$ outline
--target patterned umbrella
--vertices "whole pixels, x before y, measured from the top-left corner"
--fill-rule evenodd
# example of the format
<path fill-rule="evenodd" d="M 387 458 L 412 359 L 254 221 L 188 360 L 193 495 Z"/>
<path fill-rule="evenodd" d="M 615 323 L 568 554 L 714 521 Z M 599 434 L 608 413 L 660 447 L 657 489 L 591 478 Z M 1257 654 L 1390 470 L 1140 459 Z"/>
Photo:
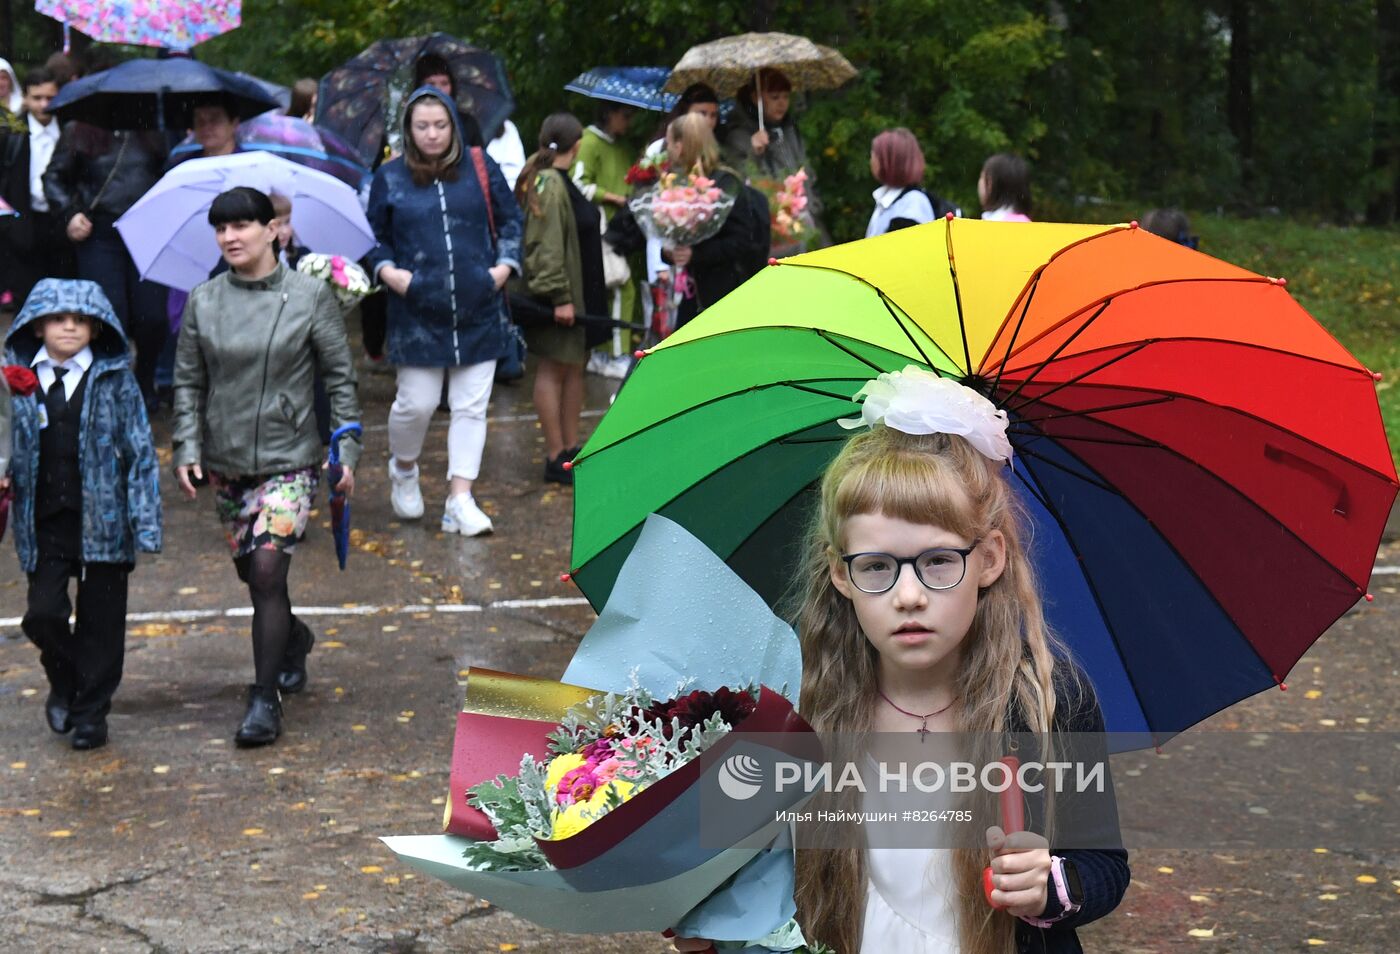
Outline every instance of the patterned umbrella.
<path fill-rule="evenodd" d="M 425 36 L 379 40 L 321 79 L 317 100 L 316 125 L 327 127 L 354 145 L 364 163 L 372 166 L 379 159 L 385 139 L 397 150 L 400 137 L 398 118 L 406 95 L 411 91 L 413 66 L 422 55 L 435 54 L 446 59 L 455 82 L 457 105 L 462 112 L 473 116 L 487 141 L 495 135 L 514 109 L 514 99 L 502 62 L 489 51 L 441 32 Z"/>
<path fill-rule="evenodd" d="M 580 74 L 565 85 L 564 89 L 592 98 L 616 102 L 658 112 L 670 112 L 681 98 L 679 93 L 665 91 L 664 87 L 671 71 L 664 67 L 596 67 Z M 725 120 L 734 107 L 733 99 L 727 99 L 720 103 L 721 121 Z"/>
<path fill-rule="evenodd" d="M 244 150 L 271 152 L 291 161 L 333 175 L 358 191 L 369 171 L 351 145 L 330 130 L 320 128 L 299 118 L 270 113 L 265 113 L 239 125 L 237 132 L 238 143 Z M 190 136 L 171 152 L 172 158 L 200 152 L 201 148 Z"/>
<path fill-rule="evenodd" d="M 838 51 L 815 43 L 803 37 L 779 33 L 749 33 L 720 39 L 693 47 L 685 53 L 665 84 L 666 91 L 680 92 L 693 83 L 702 82 L 708 84 L 721 96 L 732 96 L 762 68 L 780 69 L 791 82 L 794 90 L 829 89 L 839 87 L 856 76 L 857 71 Z"/>
<path fill-rule="evenodd" d="M 141 45 L 177 50 L 188 50 L 200 43 L 239 27 L 241 20 L 241 0 L 210 2 L 206 0 L 36 0 L 35 11 L 53 18 L 99 42 Z"/>

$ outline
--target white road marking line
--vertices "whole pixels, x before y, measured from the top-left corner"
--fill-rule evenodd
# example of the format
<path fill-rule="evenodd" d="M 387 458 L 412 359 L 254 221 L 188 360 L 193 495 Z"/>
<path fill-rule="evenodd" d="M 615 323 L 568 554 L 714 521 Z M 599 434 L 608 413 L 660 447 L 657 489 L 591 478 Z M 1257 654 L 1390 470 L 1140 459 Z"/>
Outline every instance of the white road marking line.
<path fill-rule="evenodd" d="M 1400 566 L 1375 566 L 1372 571 L 1373 575 L 1395 575 L 1400 574 Z"/>
<path fill-rule="evenodd" d="M 478 613 L 503 609 L 546 609 L 588 605 L 588 600 L 581 597 L 549 597 L 547 598 L 501 600 L 483 604 L 447 604 L 369 605 L 339 606 L 293 606 L 293 612 L 300 616 L 353 616 L 396 615 L 432 612 L 447 614 Z M 126 618 L 128 623 L 153 622 L 158 621 L 185 622 L 221 618 L 235 618 L 252 616 L 252 608 L 247 606 L 222 609 L 194 610 L 175 610 L 129 613 Z M 19 627 L 23 617 L 0 618 L 0 627 Z"/>
<path fill-rule="evenodd" d="M 497 424 L 520 423 L 534 422 L 538 421 L 538 416 L 533 414 L 524 414 L 520 415 L 505 415 L 486 418 L 488 425 Z M 430 424 L 430 428 L 447 427 L 450 423 L 450 416 L 439 417 L 435 416 Z M 580 416 L 584 418 L 598 418 L 605 414 L 606 410 L 583 410 Z M 380 432 L 387 431 L 389 425 L 385 424 L 373 424 L 364 426 L 365 432 Z"/>

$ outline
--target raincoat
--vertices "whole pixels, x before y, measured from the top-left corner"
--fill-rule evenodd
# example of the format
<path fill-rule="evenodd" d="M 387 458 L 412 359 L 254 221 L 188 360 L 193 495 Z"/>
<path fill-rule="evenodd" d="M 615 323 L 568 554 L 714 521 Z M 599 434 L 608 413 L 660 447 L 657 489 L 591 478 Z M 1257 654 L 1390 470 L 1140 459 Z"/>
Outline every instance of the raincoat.
<path fill-rule="evenodd" d="M 491 195 L 483 195 L 454 102 L 441 92 L 425 86 L 410 97 L 409 106 L 424 96 L 433 96 L 447 108 L 463 153 L 455 181 L 436 180 L 424 186 L 415 186 L 404 156 L 388 161 L 375 172 L 370 190 L 368 217 L 379 244 L 367 257 L 372 277 L 388 264 L 414 273 L 405 296 L 388 293 L 387 356 L 394 365 L 416 367 L 450 367 L 499 359 L 506 346 L 506 326 L 502 321 L 505 297 L 496 287 L 488 269 L 503 263 L 519 274 L 522 225 L 520 212 L 496 162 L 485 156 Z M 489 200 L 498 239 L 493 243 L 487 209 Z"/>
<path fill-rule="evenodd" d="M 134 564 L 136 551 L 158 553 L 162 545 L 162 513 L 159 489 L 159 465 L 142 395 L 129 365 L 126 336 L 107 298 L 95 282 L 80 280 L 42 279 L 33 289 L 6 338 L 6 362 L 29 367 L 42 344 L 34 332 L 34 322 L 46 315 L 65 313 L 89 314 L 95 321 L 90 346 L 94 359 L 88 371 L 79 422 L 82 483 L 82 562 Z M 35 502 L 39 465 L 40 420 L 38 407 L 43 396 L 37 389 L 33 395 L 13 398 L 13 453 L 11 468 L 15 494 L 11 518 L 21 568 L 28 574 L 36 569 Z"/>

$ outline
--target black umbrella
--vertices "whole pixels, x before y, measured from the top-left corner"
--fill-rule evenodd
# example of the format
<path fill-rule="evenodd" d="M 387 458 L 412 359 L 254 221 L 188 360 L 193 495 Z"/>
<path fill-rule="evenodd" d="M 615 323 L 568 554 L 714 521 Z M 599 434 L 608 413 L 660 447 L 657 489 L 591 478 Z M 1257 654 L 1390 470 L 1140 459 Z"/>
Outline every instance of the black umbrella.
<path fill-rule="evenodd" d="M 132 60 L 66 84 L 49 108 L 63 121 L 77 120 L 108 129 L 187 129 L 194 104 L 210 96 L 219 96 L 237 120 L 250 118 L 280 105 L 257 79 L 232 73 L 186 58 Z"/>
<path fill-rule="evenodd" d="M 521 325 L 547 325 L 555 323 L 553 307 L 523 294 L 511 292 L 508 297 L 512 320 Z M 574 323 L 587 326 L 614 327 L 646 332 L 646 325 L 603 316 L 577 313 Z"/>

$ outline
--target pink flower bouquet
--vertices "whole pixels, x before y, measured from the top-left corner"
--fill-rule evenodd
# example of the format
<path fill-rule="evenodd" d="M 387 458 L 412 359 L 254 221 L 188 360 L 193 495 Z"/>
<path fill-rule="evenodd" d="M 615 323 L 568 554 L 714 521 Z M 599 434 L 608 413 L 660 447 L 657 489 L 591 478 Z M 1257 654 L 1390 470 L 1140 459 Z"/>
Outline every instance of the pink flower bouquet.
<path fill-rule="evenodd" d="M 685 178 L 669 172 L 660 177 L 656 185 L 631 200 L 629 204 L 638 223 L 649 238 L 660 240 L 668 246 L 692 246 L 713 236 L 720 230 L 735 202 L 735 196 L 718 187 L 713 179 L 697 174 Z"/>

